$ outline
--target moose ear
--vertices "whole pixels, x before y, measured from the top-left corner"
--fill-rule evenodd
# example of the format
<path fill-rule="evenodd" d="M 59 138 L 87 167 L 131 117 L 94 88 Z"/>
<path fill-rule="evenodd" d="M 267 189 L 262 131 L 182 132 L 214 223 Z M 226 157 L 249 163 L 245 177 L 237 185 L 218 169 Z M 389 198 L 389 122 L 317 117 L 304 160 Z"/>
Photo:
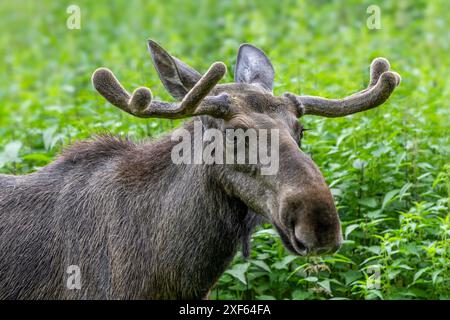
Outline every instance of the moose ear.
<path fill-rule="evenodd" d="M 239 49 L 234 78 L 235 82 L 240 83 L 256 84 L 269 91 L 272 93 L 274 76 L 274 69 L 269 59 L 263 51 L 249 44 L 242 44 Z"/>
<path fill-rule="evenodd" d="M 184 97 L 196 83 L 200 80 L 201 74 L 186 64 L 171 55 L 158 44 L 152 40 L 148 40 L 148 44 L 149 50 L 151 54 L 154 65 L 162 82 L 166 89 L 172 96 L 178 100 L 182 100 Z"/>

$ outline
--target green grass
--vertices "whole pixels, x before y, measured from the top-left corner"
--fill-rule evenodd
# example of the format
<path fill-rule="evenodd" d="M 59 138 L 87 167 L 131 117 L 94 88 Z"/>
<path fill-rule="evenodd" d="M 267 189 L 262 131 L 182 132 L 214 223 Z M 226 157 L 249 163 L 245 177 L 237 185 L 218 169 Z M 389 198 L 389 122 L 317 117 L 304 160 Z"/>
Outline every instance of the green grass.
<path fill-rule="evenodd" d="M 340 98 L 364 87 L 368 80 L 368 66 L 374 57 L 383 56 L 391 60 L 392 68 L 402 74 L 403 82 L 387 103 L 377 109 L 340 119 L 305 118 L 301 120 L 309 129 L 302 144 L 321 169 L 334 194 L 343 225 L 346 241 L 338 255 L 304 258 L 289 255 L 270 226 L 259 229 L 253 237 L 251 258 L 247 261 L 238 256 L 212 292 L 212 298 L 249 299 L 450 299 L 449 135 L 450 111 L 449 15 L 446 1 L 295 1 L 91 1 L 1 1 L 0 6 L 0 145 L 0 173 L 22 174 L 35 170 L 51 161 L 64 145 L 106 130 L 118 134 L 126 134 L 136 139 L 148 136 L 156 136 L 180 124 L 165 120 L 145 120 L 133 118 L 106 103 L 91 87 L 90 76 L 97 66 L 111 67 L 128 89 L 147 84 L 160 99 L 170 99 L 159 82 L 146 49 L 146 38 L 155 39 L 171 52 L 203 72 L 215 60 L 223 60 L 231 68 L 226 81 L 230 81 L 239 43 L 250 42 L 266 51 L 271 58 L 276 70 L 275 94 L 281 94 L 286 91 Z M 372 4 L 380 5 L 382 30 L 370 30 L 366 27 L 367 7 Z M 81 9 L 81 30 L 68 30 L 66 7 L 77 3 Z"/>

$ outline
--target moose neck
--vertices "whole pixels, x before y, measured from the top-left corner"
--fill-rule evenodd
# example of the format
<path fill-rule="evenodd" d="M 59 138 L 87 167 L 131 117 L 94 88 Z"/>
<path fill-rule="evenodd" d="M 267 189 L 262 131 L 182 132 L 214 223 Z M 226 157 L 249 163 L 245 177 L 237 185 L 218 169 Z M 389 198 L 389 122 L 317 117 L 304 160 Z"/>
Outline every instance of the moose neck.
<path fill-rule="evenodd" d="M 158 234 L 157 242 L 151 260 L 147 263 L 159 266 L 158 274 L 148 275 L 157 281 L 149 288 L 151 297 L 164 298 L 174 298 L 159 296 L 165 279 L 180 277 L 180 287 L 175 289 L 177 298 L 203 298 L 229 264 L 236 253 L 239 244 L 246 243 L 256 221 L 253 213 L 249 213 L 247 207 L 239 200 L 227 194 L 222 187 L 218 177 L 220 173 L 215 165 L 197 164 L 174 164 L 171 160 L 171 151 L 176 142 L 172 141 L 170 135 L 154 143 L 152 147 L 144 148 L 144 161 L 139 164 L 128 163 L 128 168 L 146 168 L 144 172 L 145 176 L 138 180 L 146 183 L 146 188 L 151 190 L 146 197 L 148 201 L 145 206 L 148 210 L 152 223 L 148 225 L 149 230 L 145 234 Z M 193 123 L 189 122 L 183 127 L 188 131 L 193 132 Z M 142 190 L 143 185 L 135 187 Z M 244 251 L 248 251 L 247 246 L 244 245 Z M 191 279 L 197 279 L 195 283 Z M 142 169 L 139 174 L 143 174 Z"/>

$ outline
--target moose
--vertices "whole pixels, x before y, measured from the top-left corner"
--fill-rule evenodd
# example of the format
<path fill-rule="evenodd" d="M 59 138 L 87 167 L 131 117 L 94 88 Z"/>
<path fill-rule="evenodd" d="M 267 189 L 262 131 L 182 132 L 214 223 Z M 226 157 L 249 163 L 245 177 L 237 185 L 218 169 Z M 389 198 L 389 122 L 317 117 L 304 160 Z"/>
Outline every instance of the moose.
<path fill-rule="evenodd" d="M 183 124 L 183 128 L 191 133 L 195 121 L 200 121 L 204 129 L 214 128 L 223 132 L 231 128 L 279 130 L 279 168 L 276 174 L 261 175 L 261 164 L 174 164 L 171 160 L 171 151 L 176 142 L 168 134 L 159 139 L 136 142 L 110 135 L 101 135 L 86 141 L 77 142 L 67 148 L 51 163 L 28 175 L 0 175 L 0 299 L 204 299 L 242 245 L 244 255 L 249 255 L 249 238 L 255 227 L 263 221 L 273 223 L 287 249 L 298 255 L 334 253 L 342 243 L 340 220 L 330 191 L 318 167 L 299 147 L 304 130 L 298 119 L 305 115 L 340 117 L 371 109 L 384 103 L 400 82 L 400 76 L 391 70 L 387 59 L 377 58 L 371 63 L 369 84 L 366 89 L 342 99 L 331 99 L 314 96 L 301 96 L 288 92 L 279 97 L 273 94 L 274 68 L 264 52 L 248 43 L 239 47 L 233 83 L 217 84 L 226 75 L 226 66 L 221 62 L 214 63 L 203 75 L 169 53 L 151 39 L 148 46 L 155 67 L 164 86 L 177 102 L 156 101 L 147 87 L 141 87 L 129 94 L 109 69 L 99 68 L 93 73 L 92 82 L 96 90 L 111 104 L 136 117 L 174 119 L 193 118 Z M 68 288 L 68 266 L 78 266 L 79 287 Z"/>

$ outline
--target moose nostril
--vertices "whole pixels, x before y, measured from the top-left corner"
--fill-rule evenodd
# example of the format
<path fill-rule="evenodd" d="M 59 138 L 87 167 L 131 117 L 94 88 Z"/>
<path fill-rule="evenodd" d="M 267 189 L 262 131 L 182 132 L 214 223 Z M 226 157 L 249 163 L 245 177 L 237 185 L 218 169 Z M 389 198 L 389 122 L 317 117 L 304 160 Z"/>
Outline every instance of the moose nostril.
<path fill-rule="evenodd" d="M 298 249 L 299 253 L 304 254 L 306 254 L 308 252 L 308 248 L 304 242 L 300 240 L 296 237 L 294 236 L 295 241 L 296 249 Z"/>

